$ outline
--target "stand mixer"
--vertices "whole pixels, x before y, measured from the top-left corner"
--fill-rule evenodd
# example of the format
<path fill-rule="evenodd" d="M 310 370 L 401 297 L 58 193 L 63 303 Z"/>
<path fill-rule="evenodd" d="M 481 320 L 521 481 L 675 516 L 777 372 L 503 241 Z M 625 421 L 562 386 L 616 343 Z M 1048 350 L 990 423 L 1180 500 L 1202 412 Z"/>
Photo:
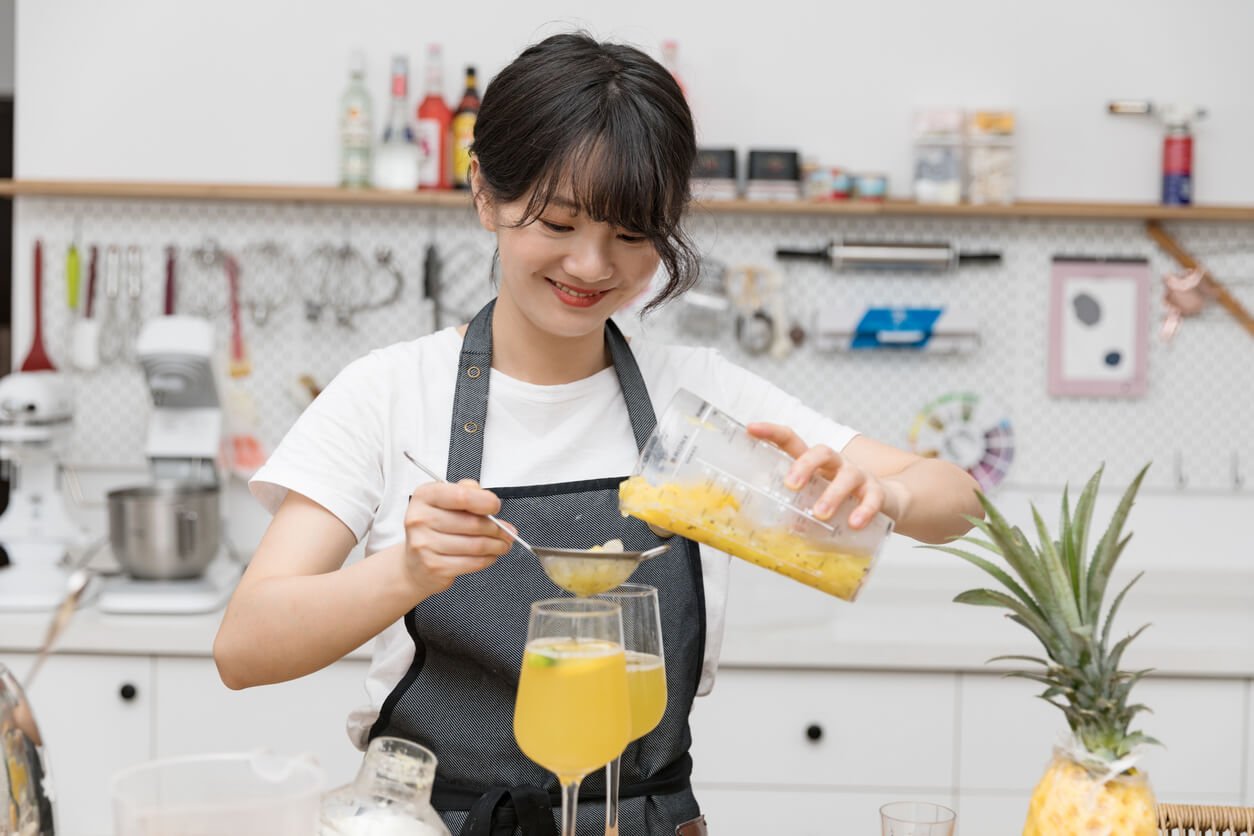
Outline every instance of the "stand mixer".
<path fill-rule="evenodd" d="M 0 380 L 0 467 L 4 467 L 10 486 L 10 501 L 0 520 L 0 545 L 8 559 L 8 566 L 0 559 L 0 611 L 52 611 L 64 596 L 69 572 L 62 563 L 68 552 L 86 545 L 88 538 L 86 530 L 68 515 L 61 489 L 62 469 L 59 459 L 71 432 L 73 417 L 71 384 L 66 376 L 56 371 L 17 371 Z"/>
<path fill-rule="evenodd" d="M 96 604 L 101 611 L 115 613 L 185 613 L 214 611 L 224 604 L 238 576 L 239 566 L 218 547 L 220 526 L 218 457 L 222 435 L 223 419 L 211 361 L 215 347 L 212 324 L 199 317 L 175 315 L 148 319 L 138 336 L 135 349 L 153 399 L 145 448 L 153 484 L 110 492 L 110 537 L 114 554 L 127 574 L 107 580 Z M 177 558 L 188 558 L 196 562 L 177 567 Z M 190 537 L 200 540 L 199 544 L 183 542 Z M 119 553 L 120 544 L 128 554 Z"/>

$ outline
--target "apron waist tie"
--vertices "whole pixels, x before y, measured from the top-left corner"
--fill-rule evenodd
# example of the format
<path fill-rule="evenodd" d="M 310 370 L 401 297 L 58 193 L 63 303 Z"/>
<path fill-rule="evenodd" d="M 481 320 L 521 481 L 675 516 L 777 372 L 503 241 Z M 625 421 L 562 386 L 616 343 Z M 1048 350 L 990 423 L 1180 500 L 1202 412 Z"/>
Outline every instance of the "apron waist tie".
<path fill-rule="evenodd" d="M 516 828 L 521 828 L 522 836 L 558 836 L 552 810 L 561 808 L 561 788 L 548 791 L 533 787 L 496 788 L 488 790 L 447 783 L 436 777 L 431 801 L 437 810 L 468 810 L 469 814 L 458 836 L 513 836 Z M 620 799 L 672 794 L 689 790 L 692 765 L 691 755 L 685 754 L 646 780 L 620 786 Z M 590 792 L 586 795 L 581 792 L 580 801 L 605 801 L 604 793 Z"/>

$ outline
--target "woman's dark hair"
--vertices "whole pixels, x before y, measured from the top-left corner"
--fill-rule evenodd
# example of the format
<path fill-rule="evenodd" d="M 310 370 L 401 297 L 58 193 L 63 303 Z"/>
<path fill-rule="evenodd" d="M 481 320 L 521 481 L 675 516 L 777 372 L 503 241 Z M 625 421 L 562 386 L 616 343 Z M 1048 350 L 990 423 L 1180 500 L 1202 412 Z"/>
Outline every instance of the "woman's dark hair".
<path fill-rule="evenodd" d="M 690 197 L 689 178 L 697 147 L 692 117 L 680 87 L 668 71 L 645 53 L 631 46 L 599 42 L 584 33 L 557 34 L 529 47 L 491 80 L 484 93 L 475 127 L 472 151 L 478 159 L 485 196 L 496 203 L 514 202 L 531 192 L 520 226 L 535 221 L 562 187 L 568 188 L 579 213 L 647 238 L 657 250 L 668 274 L 668 283 L 643 309 L 647 313 L 690 288 L 697 280 L 699 259 L 680 222 Z"/>

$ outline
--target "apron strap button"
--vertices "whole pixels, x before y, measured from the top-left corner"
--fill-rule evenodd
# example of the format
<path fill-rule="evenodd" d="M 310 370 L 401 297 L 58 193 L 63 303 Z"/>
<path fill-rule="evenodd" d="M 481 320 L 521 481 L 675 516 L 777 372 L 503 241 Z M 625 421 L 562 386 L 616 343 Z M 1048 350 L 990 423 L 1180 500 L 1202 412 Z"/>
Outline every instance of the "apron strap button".
<path fill-rule="evenodd" d="M 470 366 L 467 370 L 467 376 L 472 379 L 476 379 L 480 377 L 481 371 L 478 366 Z"/>
<path fill-rule="evenodd" d="M 476 422 L 470 421 L 472 422 L 467 422 L 463 425 L 463 429 L 467 434 L 472 434 L 478 431 L 479 427 Z"/>

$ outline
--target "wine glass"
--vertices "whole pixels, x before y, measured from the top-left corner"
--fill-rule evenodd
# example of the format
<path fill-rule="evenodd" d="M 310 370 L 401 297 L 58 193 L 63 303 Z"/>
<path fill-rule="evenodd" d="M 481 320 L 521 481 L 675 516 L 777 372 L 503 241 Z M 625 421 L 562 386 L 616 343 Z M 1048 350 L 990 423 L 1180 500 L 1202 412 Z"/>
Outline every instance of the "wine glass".
<path fill-rule="evenodd" d="M 626 583 L 595 597 L 617 603 L 621 607 L 623 625 L 631 722 L 629 742 L 638 740 L 655 728 L 661 720 L 666 706 L 667 696 L 663 647 L 657 589 L 649 585 Z M 606 786 L 606 835 L 615 836 L 618 832 L 618 811 L 621 753 L 607 765 Z"/>
<path fill-rule="evenodd" d="M 584 598 L 557 598 L 533 602 L 521 670 L 514 719 L 514 735 L 521 750 L 533 761 L 556 775 L 562 788 L 562 836 L 575 836 L 577 799 L 581 779 L 619 755 L 629 741 L 631 726 L 621 610 L 613 601 Z"/>

